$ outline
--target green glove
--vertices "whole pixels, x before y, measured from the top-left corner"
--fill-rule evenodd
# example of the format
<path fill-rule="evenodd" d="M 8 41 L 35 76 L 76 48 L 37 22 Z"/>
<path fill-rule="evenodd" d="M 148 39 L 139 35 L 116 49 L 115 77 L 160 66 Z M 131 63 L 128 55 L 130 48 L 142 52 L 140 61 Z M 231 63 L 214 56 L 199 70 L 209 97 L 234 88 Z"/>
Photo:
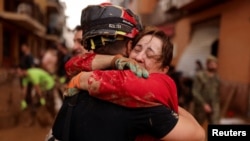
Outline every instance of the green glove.
<path fill-rule="evenodd" d="M 68 89 L 64 92 L 64 96 L 72 96 L 78 93 L 79 91 L 79 89 L 75 88 L 66 88 Z"/>
<path fill-rule="evenodd" d="M 46 102 L 45 98 L 40 98 L 40 103 L 43 107 L 46 103 Z"/>
<path fill-rule="evenodd" d="M 21 103 L 21 110 L 23 110 L 27 108 L 27 106 L 28 106 L 26 101 L 24 100 L 22 100 Z"/>
<path fill-rule="evenodd" d="M 148 78 L 149 74 L 147 70 L 139 65 L 135 60 L 128 58 L 123 57 L 120 55 L 116 55 L 112 61 L 112 66 L 117 69 L 120 70 L 130 69 L 133 73 L 139 77 L 141 77 Z"/>

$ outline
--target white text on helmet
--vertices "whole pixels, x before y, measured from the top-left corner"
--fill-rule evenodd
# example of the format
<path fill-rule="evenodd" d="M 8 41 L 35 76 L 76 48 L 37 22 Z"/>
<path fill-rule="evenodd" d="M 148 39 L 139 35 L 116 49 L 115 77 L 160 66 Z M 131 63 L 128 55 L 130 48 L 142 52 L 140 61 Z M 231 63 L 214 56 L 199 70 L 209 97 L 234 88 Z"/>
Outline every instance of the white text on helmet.
<path fill-rule="evenodd" d="M 133 25 L 132 23 L 125 20 L 121 21 L 123 22 L 130 25 L 130 26 L 134 26 Z"/>
<path fill-rule="evenodd" d="M 122 28 L 120 24 L 109 24 L 109 28 L 121 29 Z"/>

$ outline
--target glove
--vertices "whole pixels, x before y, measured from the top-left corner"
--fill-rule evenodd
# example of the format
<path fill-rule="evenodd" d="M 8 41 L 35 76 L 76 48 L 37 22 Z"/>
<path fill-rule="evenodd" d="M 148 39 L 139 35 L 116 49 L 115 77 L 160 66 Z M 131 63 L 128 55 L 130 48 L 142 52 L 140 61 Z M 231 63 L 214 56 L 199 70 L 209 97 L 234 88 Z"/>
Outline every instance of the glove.
<path fill-rule="evenodd" d="M 122 57 L 124 56 L 117 54 L 119 55 L 116 55 L 113 59 L 111 63 L 112 67 L 119 70 L 130 69 L 133 73 L 139 77 L 141 77 L 148 78 L 149 74 L 147 70 L 139 65 L 135 60 L 128 58 Z"/>
<path fill-rule="evenodd" d="M 67 88 L 80 88 L 80 78 L 83 73 L 84 72 L 81 72 L 79 73 L 70 80 L 67 86 Z"/>
<path fill-rule="evenodd" d="M 72 96 L 78 93 L 79 92 L 78 88 L 80 88 L 80 78 L 83 73 L 84 72 L 81 72 L 79 73 L 70 80 L 67 86 L 66 90 L 65 90 L 63 95 L 66 96 Z"/>
<path fill-rule="evenodd" d="M 73 96 L 78 93 L 79 93 L 80 90 L 76 88 L 67 88 L 64 92 L 64 94 L 63 95 L 67 97 L 72 96 Z"/>
<path fill-rule="evenodd" d="M 28 106 L 26 101 L 24 100 L 22 100 L 21 103 L 21 110 L 25 110 L 27 107 Z"/>
<path fill-rule="evenodd" d="M 40 98 L 40 103 L 43 107 L 46 103 L 46 102 L 45 98 Z"/>

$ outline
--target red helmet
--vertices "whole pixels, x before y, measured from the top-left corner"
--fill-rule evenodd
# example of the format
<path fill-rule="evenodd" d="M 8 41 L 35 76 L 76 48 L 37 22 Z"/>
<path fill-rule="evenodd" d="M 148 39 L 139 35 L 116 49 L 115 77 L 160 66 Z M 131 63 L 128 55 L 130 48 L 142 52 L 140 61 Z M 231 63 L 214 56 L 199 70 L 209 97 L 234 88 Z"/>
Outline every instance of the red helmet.
<path fill-rule="evenodd" d="M 100 5 L 90 5 L 84 9 L 82 10 L 81 19 L 81 25 L 83 29 L 83 41 L 84 43 L 87 39 L 92 38 L 98 36 L 103 36 L 107 37 L 108 36 L 115 37 L 118 35 L 124 36 L 130 38 L 134 38 L 142 29 L 142 25 L 138 16 L 136 15 L 130 10 L 119 6 L 113 5 L 109 3 L 104 3 Z"/>

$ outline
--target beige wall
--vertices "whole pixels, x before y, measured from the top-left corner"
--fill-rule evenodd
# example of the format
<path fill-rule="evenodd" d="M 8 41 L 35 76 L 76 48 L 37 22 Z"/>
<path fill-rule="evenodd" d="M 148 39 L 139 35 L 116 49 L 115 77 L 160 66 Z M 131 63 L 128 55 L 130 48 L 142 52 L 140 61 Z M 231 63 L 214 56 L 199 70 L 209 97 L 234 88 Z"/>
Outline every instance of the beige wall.
<path fill-rule="evenodd" d="M 147 2 L 144 1 L 146 0 L 137 0 L 138 8 L 138 13 L 143 14 L 149 14 L 153 12 L 156 7 L 156 6 L 158 2 L 158 0 L 147 0 Z"/>
<path fill-rule="evenodd" d="M 222 13 L 221 26 L 221 30 L 220 39 L 221 39 L 219 55 L 220 57 L 219 64 L 220 62 L 220 72 L 224 79 L 231 81 L 235 81 L 245 83 L 249 83 L 250 79 L 250 23 L 250 0 L 242 0 L 241 4 L 234 3 L 230 3 L 225 9 Z"/>
<path fill-rule="evenodd" d="M 173 59 L 172 63 L 174 64 L 172 65 L 176 65 L 179 60 L 179 59 L 184 51 L 185 51 L 185 48 L 188 44 L 190 40 L 190 35 L 189 37 L 191 31 L 190 20 L 187 18 L 185 18 L 181 20 L 176 24 L 175 30 L 175 34 L 176 34 L 173 39 L 174 47 L 176 51 L 176 52 L 175 56 L 176 55 Z"/>
<path fill-rule="evenodd" d="M 173 41 L 177 48 L 177 55 L 173 62 L 175 65 L 179 61 L 179 59 L 189 42 L 191 33 L 191 24 L 208 19 L 217 16 L 221 16 L 219 39 L 220 39 L 218 56 L 219 64 L 219 73 L 224 80 L 229 81 L 242 83 L 249 84 L 250 80 L 250 0 L 244 0 L 240 1 L 234 0 L 229 3 L 214 7 L 208 10 L 197 13 L 182 19 L 176 25 L 176 35 L 173 40 Z"/>

